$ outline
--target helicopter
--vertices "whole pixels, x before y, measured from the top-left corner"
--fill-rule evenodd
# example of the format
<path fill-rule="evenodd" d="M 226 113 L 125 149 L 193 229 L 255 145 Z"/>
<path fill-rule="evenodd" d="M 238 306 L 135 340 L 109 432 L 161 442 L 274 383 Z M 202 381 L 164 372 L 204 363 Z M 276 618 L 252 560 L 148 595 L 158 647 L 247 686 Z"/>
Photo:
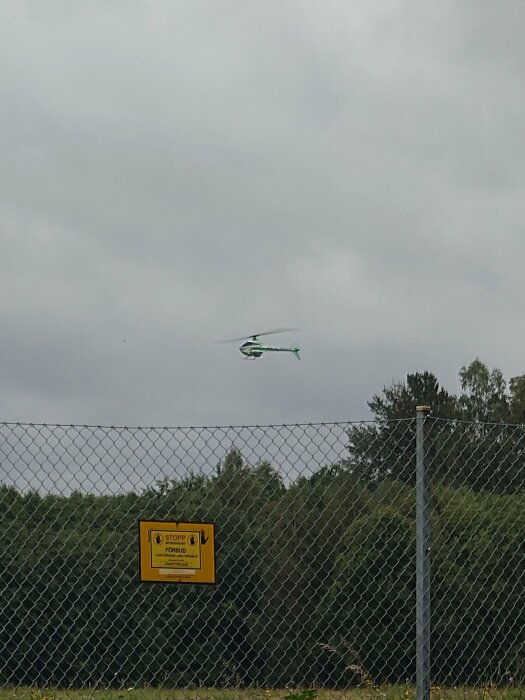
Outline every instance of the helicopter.
<path fill-rule="evenodd" d="M 298 330 L 294 328 L 278 328 L 267 331 L 256 333 L 246 336 L 218 341 L 216 342 L 232 342 L 245 341 L 238 347 L 245 359 L 252 360 L 259 358 L 266 352 L 290 352 L 300 361 L 299 353 L 300 348 L 295 346 L 289 347 L 273 346 L 262 343 L 259 338 L 263 336 Z"/>

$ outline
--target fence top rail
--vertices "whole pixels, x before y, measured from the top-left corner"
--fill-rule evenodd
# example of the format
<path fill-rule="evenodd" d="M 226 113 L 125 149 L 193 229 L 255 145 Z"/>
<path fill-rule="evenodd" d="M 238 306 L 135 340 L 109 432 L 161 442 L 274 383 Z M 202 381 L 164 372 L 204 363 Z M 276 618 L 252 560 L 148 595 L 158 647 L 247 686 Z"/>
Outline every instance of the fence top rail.
<path fill-rule="evenodd" d="M 52 429 L 57 428 L 110 430 L 145 431 L 168 430 L 223 430 L 254 429 L 303 428 L 312 428 L 334 426 L 398 424 L 409 423 L 415 419 L 415 411 L 413 416 L 378 420 L 370 419 L 318 421 L 284 422 L 270 423 L 244 423 L 193 425 L 160 425 L 124 425 L 104 423 L 88 423 L 13 421 L 0 421 L 0 426 L 9 427 L 42 428 Z M 431 412 L 425 419 L 434 423 L 454 425 L 465 425 L 520 429 L 525 429 L 525 423 L 514 423 L 487 421 L 469 420 L 456 417 L 448 418 L 433 416 Z"/>
<path fill-rule="evenodd" d="M 429 415 L 426 419 L 435 423 L 448 424 L 454 426 L 459 425 L 482 426 L 500 428 L 525 429 L 525 423 L 515 423 L 497 422 L 474 420 L 470 420 L 458 418 L 445 418 Z"/>
<path fill-rule="evenodd" d="M 345 420 L 335 421 L 291 422 L 280 423 L 238 424 L 180 425 L 126 425 L 104 424 L 74 423 L 59 423 L 16 421 L 0 421 L 0 426 L 9 427 L 44 428 L 52 429 L 57 428 L 84 429 L 142 431 L 149 430 L 226 430 L 249 429 L 272 429 L 297 427 L 298 428 L 310 428 L 334 426 L 367 425 L 377 425 L 378 421 L 371 419 L 365 420 Z M 414 420 L 414 416 L 405 418 L 391 419 L 387 423 L 409 423 Z"/>

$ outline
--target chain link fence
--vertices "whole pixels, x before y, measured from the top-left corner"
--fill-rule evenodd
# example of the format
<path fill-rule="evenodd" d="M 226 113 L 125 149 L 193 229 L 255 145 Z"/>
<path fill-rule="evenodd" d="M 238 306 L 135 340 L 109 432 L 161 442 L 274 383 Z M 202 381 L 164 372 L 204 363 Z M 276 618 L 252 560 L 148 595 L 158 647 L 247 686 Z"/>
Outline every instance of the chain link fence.
<path fill-rule="evenodd" d="M 416 619 L 415 613 L 416 421 L 411 418 L 391 422 L 200 428 L 141 428 L 0 424 L 0 684 L 5 687 L 118 688 L 321 688 L 334 693 L 385 684 L 412 684 L 415 677 Z M 433 682 L 448 686 L 520 686 L 525 680 L 525 427 L 481 424 L 427 418 L 425 453 L 431 480 L 432 567 L 431 590 L 432 626 L 431 670 Z M 217 586 L 144 585 L 139 582 L 137 520 L 213 521 L 216 526 Z"/>

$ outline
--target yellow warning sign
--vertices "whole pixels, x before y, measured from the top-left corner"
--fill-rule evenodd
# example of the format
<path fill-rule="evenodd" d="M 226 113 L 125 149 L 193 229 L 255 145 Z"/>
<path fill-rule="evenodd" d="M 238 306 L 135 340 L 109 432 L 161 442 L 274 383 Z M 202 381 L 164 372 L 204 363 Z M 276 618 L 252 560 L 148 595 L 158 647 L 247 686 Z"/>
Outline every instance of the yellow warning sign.
<path fill-rule="evenodd" d="M 200 534 L 198 531 L 191 532 L 174 532 L 167 530 L 153 530 L 150 532 L 151 546 L 151 564 L 152 568 L 171 568 L 193 570 L 201 569 Z"/>
<path fill-rule="evenodd" d="M 146 582 L 208 583 L 215 584 L 215 548 L 213 523 L 193 523 L 153 521 L 140 520 L 139 525 L 140 580 Z"/>

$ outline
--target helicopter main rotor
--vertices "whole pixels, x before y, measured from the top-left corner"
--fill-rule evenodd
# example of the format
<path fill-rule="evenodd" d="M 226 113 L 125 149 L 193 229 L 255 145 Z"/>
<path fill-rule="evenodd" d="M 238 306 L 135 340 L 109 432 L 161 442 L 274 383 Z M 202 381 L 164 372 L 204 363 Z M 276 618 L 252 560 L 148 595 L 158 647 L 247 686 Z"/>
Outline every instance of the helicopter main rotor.
<path fill-rule="evenodd" d="M 223 340 L 215 341 L 220 343 L 231 342 L 236 342 L 244 340 L 257 340 L 261 336 L 276 334 L 293 331 L 297 331 L 300 329 L 294 328 L 277 328 L 261 332 L 260 332 L 241 337 L 227 339 Z"/>

